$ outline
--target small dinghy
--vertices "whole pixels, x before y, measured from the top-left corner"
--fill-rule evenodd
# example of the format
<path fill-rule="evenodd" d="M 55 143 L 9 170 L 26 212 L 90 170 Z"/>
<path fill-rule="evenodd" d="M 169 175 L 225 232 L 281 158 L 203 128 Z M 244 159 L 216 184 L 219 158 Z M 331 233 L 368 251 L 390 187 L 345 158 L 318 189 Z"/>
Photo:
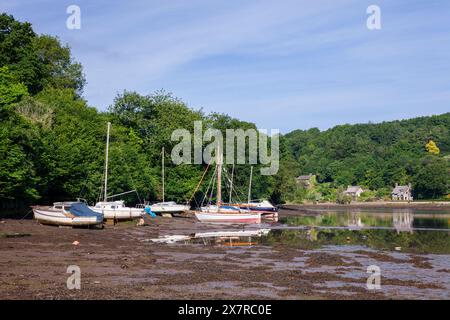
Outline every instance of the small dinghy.
<path fill-rule="evenodd" d="M 47 224 L 63 226 L 89 226 L 103 223 L 103 214 L 95 212 L 88 207 L 85 203 L 79 202 L 57 202 L 50 206 L 36 206 L 32 207 L 35 219 L 43 224 Z"/>

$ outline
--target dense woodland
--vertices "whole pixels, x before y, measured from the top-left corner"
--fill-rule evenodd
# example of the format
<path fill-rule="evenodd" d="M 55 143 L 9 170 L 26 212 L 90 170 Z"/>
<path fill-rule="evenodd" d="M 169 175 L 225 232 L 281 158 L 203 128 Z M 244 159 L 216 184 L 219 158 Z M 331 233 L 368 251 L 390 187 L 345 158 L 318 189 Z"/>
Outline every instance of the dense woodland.
<path fill-rule="evenodd" d="M 0 19 L 0 202 L 3 209 L 22 207 L 35 203 L 47 203 L 81 197 L 93 202 L 99 199 L 103 179 L 106 123 L 112 122 L 109 169 L 109 191 L 115 194 L 134 189 L 138 192 L 122 197 L 130 204 L 161 199 L 161 148 L 166 147 L 166 199 L 183 202 L 189 200 L 207 165 L 173 165 L 170 161 L 170 151 L 177 142 L 172 142 L 170 138 L 173 129 L 184 128 L 193 131 L 193 121 L 202 120 L 205 128 L 216 128 L 224 131 L 229 128 L 257 128 L 254 124 L 238 120 L 223 114 L 205 114 L 202 110 L 189 107 L 181 100 L 162 90 L 144 95 L 131 91 L 124 91 L 113 98 L 107 111 L 100 112 L 83 98 L 83 88 L 86 82 L 82 67 L 71 55 L 70 48 L 53 36 L 36 34 L 29 23 L 16 21 L 11 15 L 1 14 Z M 295 131 L 280 137 L 280 170 L 276 176 L 263 176 L 255 169 L 252 193 L 253 199 L 268 198 L 274 202 L 335 201 L 341 189 L 351 184 L 357 184 L 371 190 L 365 195 L 368 200 L 387 196 L 395 183 L 412 183 L 416 199 L 445 199 L 449 193 L 450 113 L 443 115 L 377 124 L 343 125 L 324 131 L 316 129 Z M 245 199 L 250 169 L 250 165 L 236 165 L 234 197 Z M 311 190 L 305 190 L 294 181 L 297 174 L 316 173 L 317 185 Z M 206 185 L 195 196 L 191 204 L 199 203 Z"/>

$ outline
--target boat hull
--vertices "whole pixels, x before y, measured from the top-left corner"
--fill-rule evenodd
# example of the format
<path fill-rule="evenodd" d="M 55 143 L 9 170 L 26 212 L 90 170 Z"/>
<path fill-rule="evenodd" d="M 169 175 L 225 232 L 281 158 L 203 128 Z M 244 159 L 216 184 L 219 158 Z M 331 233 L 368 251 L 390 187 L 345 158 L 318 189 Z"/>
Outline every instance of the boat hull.
<path fill-rule="evenodd" d="M 106 219 L 125 220 L 129 220 L 139 218 L 143 216 L 144 215 L 144 211 L 143 209 L 131 208 L 109 209 L 105 209 L 93 207 L 88 207 L 95 212 L 103 214 L 105 220 Z"/>
<path fill-rule="evenodd" d="M 59 211 L 40 209 L 33 209 L 34 217 L 36 220 L 43 224 L 57 225 L 66 226 L 87 226 L 101 224 L 103 223 L 103 218 L 100 216 L 72 217 L 63 213 L 63 212 Z"/>
<path fill-rule="evenodd" d="M 152 205 L 151 204 L 150 209 L 153 213 L 159 214 L 164 213 L 179 213 L 188 211 L 190 208 L 189 206 L 181 205 L 166 206 L 156 205 Z"/>
<path fill-rule="evenodd" d="M 261 214 L 263 218 L 273 219 L 277 219 L 278 217 L 278 210 L 276 207 L 270 206 L 262 206 L 257 204 L 249 203 L 242 203 L 240 204 L 233 204 L 233 206 L 235 206 L 241 209 L 244 209 L 254 213 L 259 213 Z"/>
<path fill-rule="evenodd" d="M 222 213 L 200 212 L 196 212 L 195 215 L 197 219 L 201 222 L 222 223 L 235 223 L 256 224 L 261 223 L 261 214 L 253 213 L 255 214 L 237 213 Z"/>

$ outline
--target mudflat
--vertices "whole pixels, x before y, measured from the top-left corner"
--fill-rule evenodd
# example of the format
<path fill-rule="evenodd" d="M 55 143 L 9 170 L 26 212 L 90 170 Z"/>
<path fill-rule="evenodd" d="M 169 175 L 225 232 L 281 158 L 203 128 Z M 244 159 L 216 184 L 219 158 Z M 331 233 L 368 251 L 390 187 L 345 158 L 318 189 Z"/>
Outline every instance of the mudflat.
<path fill-rule="evenodd" d="M 275 244 L 260 243 L 247 246 L 235 246 L 175 243 L 171 244 L 153 243 L 145 240 L 166 235 L 186 235 L 197 232 L 228 230 L 242 230 L 241 226 L 227 226 L 200 224 L 193 217 L 172 218 L 146 218 L 146 226 L 136 226 L 136 222 L 127 222 L 112 226 L 108 225 L 103 229 L 75 229 L 41 225 L 33 220 L 4 220 L 0 222 L 0 299 L 424 299 L 449 299 L 450 285 L 450 254 L 422 254 L 376 250 L 359 246 L 326 246 L 319 248 L 300 247 L 283 243 Z M 81 290 L 69 290 L 66 285 L 69 275 L 67 268 L 71 265 L 79 266 L 81 271 Z M 369 265 L 378 265 L 381 270 L 381 289 L 369 291 L 367 284 Z"/>

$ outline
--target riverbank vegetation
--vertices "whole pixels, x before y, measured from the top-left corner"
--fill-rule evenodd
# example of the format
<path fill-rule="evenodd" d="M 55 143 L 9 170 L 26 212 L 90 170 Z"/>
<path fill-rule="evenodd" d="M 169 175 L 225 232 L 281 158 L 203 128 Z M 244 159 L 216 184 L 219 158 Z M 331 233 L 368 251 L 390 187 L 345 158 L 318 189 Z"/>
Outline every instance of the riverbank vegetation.
<path fill-rule="evenodd" d="M 24 207 L 34 203 L 46 203 L 80 197 L 92 202 L 100 197 L 103 176 L 106 122 L 112 122 L 110 157 L 109 189 L 114 193 L 137 190 L 122 199 L 134 203 L 161 199 L 161 148 L 166 147 L 166 199 L 184 202 L 190 198 L 204 170 L 206 165 L 175 165 L 170 162 L 170 151 L 176 143 L 169 140 L 173 130 L 183 128 L 193 132 L 193 121 L 202 120 L 204 126 L 220 129 L 257 129 L 255 124 L 238 120 L 223 114 L 206 114 L 200 109 L 191 108 L 181 100 L 162 90 L 144 95 L 133 91 L 124 91 L 115 97 L 106 111 L 100 111 L 83 99 L 83 91 L 86 81 L 81 64 L 72 57 L 69 47 L 53 36 L 36 34 L 29 23 L 16 21 L 11 15 L 1 14 L 0 19 L 0 202 L 3 209 Z M 449 192 L 450 112 L 443 115 L 377 124 L 343 125 L 324 131 L 316 129 L 295 131 L 280 137 L 280 170 L 275 176 L 262 176 L 256 169 L 253 181 L 252 198 L 267 198 L 276 203 L 310 201 L 339 201 L 340 190 L 348 185 L 358 184 L 367 188 L 364 199 L 386 198 L 394 184 L 413 183 L 416 198 L 442 198 Z M 250 165 L 237 165 L 234 178 L 235 196 L 245 199 L 250 169 Z M 295 177 L 303 173 L 315 173 L 318 183 L 311 189 L 304 189 L 296 183 Z M 200 191 L 194 197 L 193 204 L 198 203 L 203 195 Z M 230 172 L 231 165 L 225 168 Z"/>

